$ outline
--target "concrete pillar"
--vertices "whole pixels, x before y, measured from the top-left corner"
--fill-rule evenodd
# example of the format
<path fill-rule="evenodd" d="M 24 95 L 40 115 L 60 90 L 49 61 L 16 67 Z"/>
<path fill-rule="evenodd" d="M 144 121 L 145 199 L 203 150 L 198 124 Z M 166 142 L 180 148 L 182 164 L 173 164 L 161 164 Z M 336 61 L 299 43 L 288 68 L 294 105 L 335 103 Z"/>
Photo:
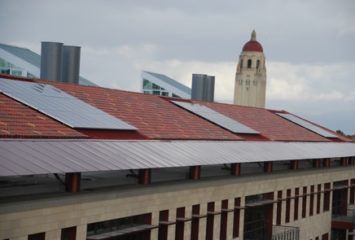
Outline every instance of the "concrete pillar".
<path fill-rule="evenodd" d="M 325 189 L 324 184 L 321 184 L 321 193 L 322 191 L 321 198 L 320 211 L 322 214 L 324 207 L 324 201 L 325 197 L 324 199 L 324 193 Z"/>
<path fill-rule="evenodd" d="M 245 209 L 241 209 L 240 211 L 240 215 L 239 230 L 239 239 L 244 239 L 244 221 Z M 240 206 L 244 207 L 245 205 L 245 197 L 241 197 L 240 200 Z"/>
<path fill-rule="evenodd" d="M 227 216 L 227 234 L 226 232 L 227 239 L 233 239 L 233 231 L 234 215 L 234 211 L 228 211 Z M 229 210 L 234 209 L 235 201 L 235 200 L 233 197 L 232 199 L 228 199 L 228 208 Z"/>
<path fill-rule="evenodd" d="M 284 225 L 286 221 L 285 222 L 286 216 L 286 200 L 282 200 L 281 203 L 281 209 L 282 207 L 281 216 L 281 225 Z M 285 199 L 286 198 L 286 194 L 287 194 L 286 190 L 282 190 L 282 199 Z"/>
<path fill-rule="evenodd" d="M 307 191 L 306 195 L 307 193 L 306 202 L 306 218 L 310 216 L 310 198 L 311 198 L 309 194 L 310 192 L 310 188 L 311 187 L 307 186 Z"/>
<path fill-rule="evenodd" d="M 294 204 L 295 204 L 293 196 L 295 195 L 295 189 L 293 188 L 291 188 L 291 192 L 290 207 L 290 222 L 293 222 L 294 220 Z M 286 191 L 286 197 L 287 195 L 287 189 Z"/>
<path fill-rule="evenodd" d="M 172 224 L 168 226 L 168 238 L 166 239 L 170 240 L 174 240 L 175 238 L 175 234 L 176 224 Z M 176 210 L 175 208 L 173 209 L 169 209 L 169 221 L 176 222 Z"/>
<path fill-rule="evenodd" d="M 56 229 L 56 230 L 49 231 L 45 233 L 45 240 L 56 240 L 61 239 L 61 231 L 60 229 Z"/>
<path fill-rule="evenodd" d="M 187 221 L 185 221 L 184 232 L 184 239 L 190 239 L 191 237 L 191 220 Z M 185 218 L 190 219 L 192 218 L 192 206 L 186 206 L 185 209 Z"/>
<path fill-rule="evenodd" d="M 151 225 L 157 225 L 158 227 L 159 223 L 159 213 L 158 211 L 156 212 L 152 212 L 151 221 Z M 157 228 L 155 228 L 151 230 L 151 239 L 158 239 L 158 233 L 159 229 Z"/>
<path fill-rule="evenodd" d="M 87 236 L 87 226 L 86 224 L 84 225 L 80 225 L 76 227 L 76 240 L 86 240 Z"/>
<path fill-rule="evenodd" d="M 214 235 L 213 239 L 219 239 L 220 237 L 220 230 L 221 218 L 221 214 L 217 214 L 215 215 L 214 216 L 214 222 L 213 227 L 214 225 L 213 237 Z M 221 201 L 216 201 L 215 204 L 215 210 L 213 211 L 220 213 L 221 211 Z"/>
<path fill-rule="evenodd" d="M 272 208 L 273 211 L 272 212 L 273 217 L 272 220 L 272 225 L 278 225 L 276 224 L 277 216 L 277 191 L 275 195 L 276 197 L 275 201 L 276 200 L 274 203 L 271 204 L 273 205 Z"/>
<path fill-rule="evenodd" d="M 282 225 L 282 222 L 285 216 L 285 214 L 282 214 L 286 212 L 285 203 L 285 201 L 282 201 L 283 197 L 285 196 L 286 192 L 282 190 L 281 190 L 274 192 L 275 200 L 276 200 L 273 207 L 273 225 Z"/>
<path fill-rule="evenodd" d="M 200 216 L 204 216 L 205 217 L 201 217 L 199 221 L 199 240 L 205 240 L 206 238 L 206 227 L 207 217 L 206 219 L 207 211 L 207 203 L 203 203 L 201 204 L 200 205 Z"/>

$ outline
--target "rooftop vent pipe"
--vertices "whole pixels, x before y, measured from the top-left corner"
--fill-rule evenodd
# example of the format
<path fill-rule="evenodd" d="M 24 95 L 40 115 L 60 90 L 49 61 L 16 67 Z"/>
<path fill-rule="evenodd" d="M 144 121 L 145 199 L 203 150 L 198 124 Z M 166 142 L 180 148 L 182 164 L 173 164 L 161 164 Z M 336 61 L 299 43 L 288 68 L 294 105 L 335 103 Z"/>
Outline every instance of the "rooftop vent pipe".
<path fill-rule="evenodd" d="M 205 74 L 192 74 L 192 88 L 191 99 L 195 100 L 199 100 L 213 102 L 214 100 L 214 93 L 215 77 L 213 76 L 209 76 Z"/>
<path fill-rule="evenodd" d="M 41 47 L 41 59 L 40 78 L 43 79 L 53 80 L 57 81 L 61 81 L 62 71 L 62 63 L 63 47 L 63 43 L 53 42 L 42 42 Z"/>
<path fill-rule="evenodd" d="M 81 50 L 79 46 L 64 46 L 63 48 L 62 69 L 62 76 L 61 80 L 62 82 L 78 84 L 79 82 L 80 62 L 80 50 Z"/>
<path fill-rule="evenodd" d="M 76 46 L 67 46 L 62 43 L 54 42 L 42 42 L 41 49 L 41 61 L 40 78 L 45 79 L 68 83 L 72 83 L 79 84 L 80 62 L 80 47 Z"/>

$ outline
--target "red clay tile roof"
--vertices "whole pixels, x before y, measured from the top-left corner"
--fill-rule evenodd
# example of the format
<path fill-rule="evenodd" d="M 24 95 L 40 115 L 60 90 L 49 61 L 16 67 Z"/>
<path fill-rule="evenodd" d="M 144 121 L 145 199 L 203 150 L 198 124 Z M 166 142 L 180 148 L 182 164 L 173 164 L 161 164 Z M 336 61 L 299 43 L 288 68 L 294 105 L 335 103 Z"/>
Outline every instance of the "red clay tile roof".
<path fill-rule="evenodd" d="M 244 140 L 302 141 L 329 141 L 329 140 L 288 121 L 276 115 L 273 111 L 260 108 L 246 107 L 236 105 L 216 103 L 199 102 L 260 132 L 262 136 L 238 136 L 183 109 L 171 103 L 169 98 L 162 98 L 157 96 L 98 87 L 74 85 L 41 80 L 36 81 L 53 85 L 104 111 L 129 123 L 138 128 L 138 133 L 111 133 L 96 131 L 93 135 L 88 131 L 80 130 L 76 131 L 26 106 L 0 94 L 0 137 L 43 137 L 74 138 L 87 136 L 77 132 L 79 131 L 94 138 L 117 138 L 133 138 L 164 139 Z M 344 142 L 347 138 L 340 137 Z"/>
<path fill-rule="evenodd" d="M 157 96 L 98 87 L 86 86 L 81 86 L 69 84 L 46 82 L 55 86 L 106 112 L 123 120 L 137 127 L 139 132 L 148 138 L 153 139 L 184 139 L 227 140 L 242 140 L 242 138 L 211 123 L 204 120 L 197 116 L 188 112 Z"/>
<path fill-rule="evenodd" d="M 86 136 L 38 112 L 0 93 L 0 137 L 11 138 L 72 138 L 82 138 Z"/>
<path fill-rule="evenodd" d="M 259 132 L 268 139 L 276 141 L 328 141 L 327 139 L 320 136 L 286 120 L 266 109 L 261 108 L 249 107 L 245 107 L 236 105 L 215 103 L 199 102 L 223 114 L 232 118 L 249 127 L 250 127 Z"/>

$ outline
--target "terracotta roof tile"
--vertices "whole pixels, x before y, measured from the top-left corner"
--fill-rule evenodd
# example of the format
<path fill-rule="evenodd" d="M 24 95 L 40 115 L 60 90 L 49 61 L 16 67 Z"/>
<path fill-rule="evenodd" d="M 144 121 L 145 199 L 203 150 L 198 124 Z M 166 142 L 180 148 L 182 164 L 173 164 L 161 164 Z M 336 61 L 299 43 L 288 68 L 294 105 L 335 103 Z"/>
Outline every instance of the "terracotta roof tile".
<path fill-rule="evenodd" d="M 108 113 L 121 119 L 137 127 L 140 138 L 159 139 L 184 139 L 227 140 L 261 140 L 290 141 L 329 141 L 329 140 L 284 119 L 275 114 L 271 110 L 227 104 L 199 102 L 260 132 L 262 136 L 248 138 L 244 136 L 238 136 L 185 110 L 171 103 L 169 98 L 162 98 L 157 96 L 91 86 L 83 86 L 40 80 L 35 81 L 51 84 Z M 81 132 L 90 135 L 90 131 L 74 130 L 12 99 L 0 94 L 0 136 L 5 137 L 85 137 Z M 127 133 L 118 134 L 102 133 L 98 130 L 94 132 L 93 137 L 101 135 L 110 138 L 127 135 L 126 138 L 133 138 L 138 137 Z"/>
<path fill-rule="evenodd" d="M 88 86 L 81 86 L 69 84 L 46 82 L 55 86 L 108 113 L 121 119 L 137 127 L 139 132 L 148 138 L 153 139 L 191 139 L 222 140 L 242 140 L 242 138 L 211 123 L 204 120 L 197 116 L 188 112 L 157 96 L 111 89 Z"/>

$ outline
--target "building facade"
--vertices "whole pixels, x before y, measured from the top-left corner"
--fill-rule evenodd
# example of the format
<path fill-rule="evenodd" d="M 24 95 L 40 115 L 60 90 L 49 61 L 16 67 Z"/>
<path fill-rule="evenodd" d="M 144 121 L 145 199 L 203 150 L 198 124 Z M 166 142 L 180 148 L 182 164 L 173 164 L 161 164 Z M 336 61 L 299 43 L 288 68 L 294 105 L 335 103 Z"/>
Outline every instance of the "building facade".
<path fill-rule="evenodd" d="M 243 46 L 242 53 L 240 54 L 239 61 L 237 65 L 235 80 L 234 100 L 234 104 L 245 106 L 258 107 L 265 108 L 266 86 L 266 74 L 265 57 L 263 51 L 262 45 L 256 40 L 256 33 L 254 29 L 251 35 L 251 39 Z"/>
<path fill-rule="evenodd" d="M 165 97 L 90 86 L 84 86 L 9 76 L 0 74 L 0 239 L 20 240 L 129 239 L 189 240 L 242 239 L 288 240 L 307 239 L 317 240 L 336 239 L 353 240 L 355 195 L 355 143 L 337 133 L 287 112 L 235 105 Z"/>

